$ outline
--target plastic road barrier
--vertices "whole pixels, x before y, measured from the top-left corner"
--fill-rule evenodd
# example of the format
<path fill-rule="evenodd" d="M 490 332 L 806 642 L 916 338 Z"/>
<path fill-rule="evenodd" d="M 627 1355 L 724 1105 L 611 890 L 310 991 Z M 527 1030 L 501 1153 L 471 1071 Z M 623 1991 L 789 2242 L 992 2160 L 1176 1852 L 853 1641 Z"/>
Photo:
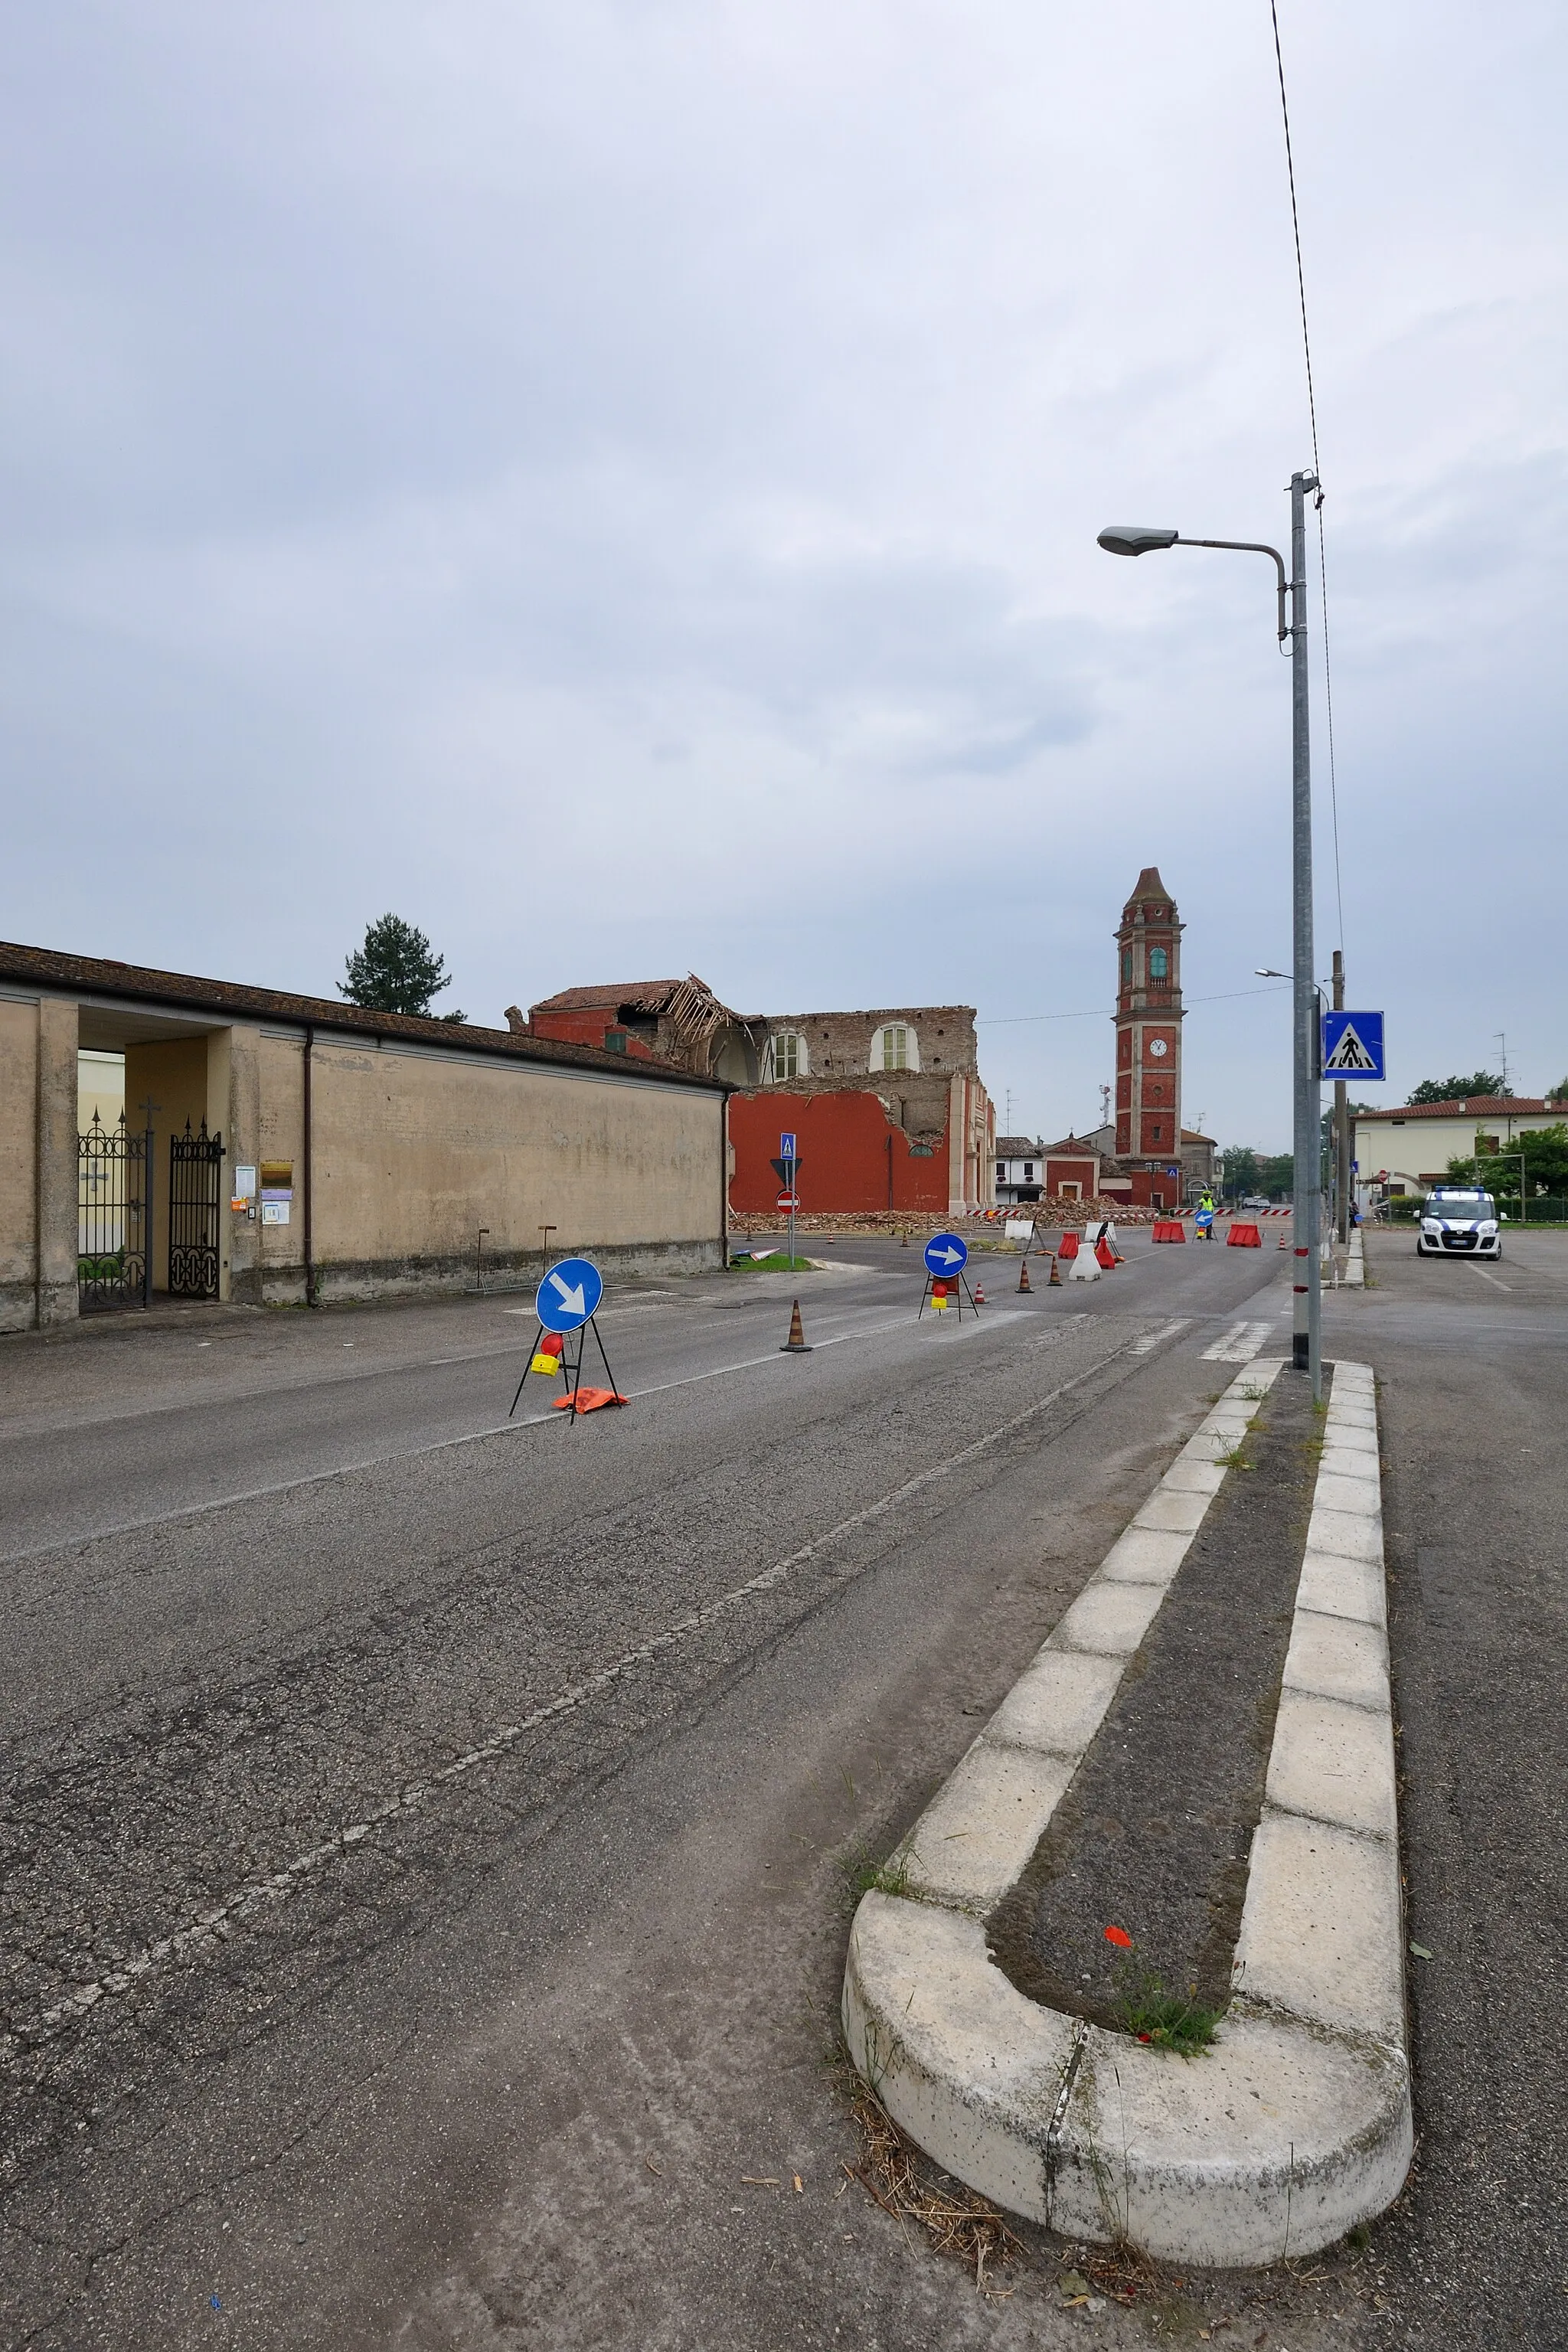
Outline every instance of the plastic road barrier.
<path fill-rule="evenodd" d="M 1155 1243 L 1184 1243 L 1186 1239 L 1184 1224 L 1180 1219 L 1156 1219 L 1152 1227 L 1152 1240 Z"/>
<path fill-rule="evenodd" d="M 1079 1245 L 1079 1235 L 1074 1232 L 1068 1231 L 1063 1233 L 1057 1255 L 1063 1260 L 1073 1260 L 1078 1256 Z"/>
<path fill-rule="evenodd" d="M 1233 1222 L 1227 1238 L 1227 1245 L 1261 1248 L 1261 1234 L 1258 1223 L 1249 1222 L 1246 1223 Z"/>

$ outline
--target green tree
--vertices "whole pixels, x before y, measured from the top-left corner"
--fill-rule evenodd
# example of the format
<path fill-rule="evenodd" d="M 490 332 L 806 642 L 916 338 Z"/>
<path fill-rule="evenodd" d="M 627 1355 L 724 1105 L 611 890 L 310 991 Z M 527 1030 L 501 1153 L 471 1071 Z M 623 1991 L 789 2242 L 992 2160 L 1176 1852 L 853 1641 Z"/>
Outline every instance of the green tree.
<path fill-rule="evenodd" d="M 1548 1090 L 1544 1098 L 1548 1101 L 1557 1103 L 1568 1102 L 1568 1076 Z"/>
<path fill-rule="evenodd" d="M 1258 1179 L 1258 1163 L 1257 1152 L 1250 1147 L 1226 1147 L 1223 1154 L 1225 1172 L 1223 1189 L 1226 1198 L 1239 1199 L 1256 1192 Z"/>
<path fill-rule="evenodd" d="M 1259 1160 L 1259 1192 L 1272 1200 L 1293 1193 L 1294 1185 L 1294 1159 L 1291 1153 L 1263 1155 Z"/>
<path fill-rule="evenodd" d="M 1518 1213 L 1521 1155 L 1528 1196 L 1568 1194 L 1568 1120 L 1545 1129 L 1517 1135 L 1511 1153 L 1452 1159 L 1446 1169 L 1449 1179 L 1459 1183 L 1479 1183 Z"/>
<path fill-rule="evenodd" d="M 1455 1076 L 1442 1080 L 1426 1079 L 1413 1090 L 1406 1101 L 1412 1106 L 1464 1099 L 1469 1097 L 1510 1097 L 1513 1091 L 1500 1074 L 1479 1070 L 1467 1076 Z"/>
<path fill-rule="evenodd" d="M 451 984 L 443 958 L 433 950 L 426 934 L 390 912 L 368 926 L 363 947 L 346 958 L 346 981 L 339 985 L 339 992 L 356 1005 L 383 1012 L 429 1017 L 432 998 Z M 462 1024 L 467 1016 L 459 1010 L 437 1016 L 449 1024 Z"/>

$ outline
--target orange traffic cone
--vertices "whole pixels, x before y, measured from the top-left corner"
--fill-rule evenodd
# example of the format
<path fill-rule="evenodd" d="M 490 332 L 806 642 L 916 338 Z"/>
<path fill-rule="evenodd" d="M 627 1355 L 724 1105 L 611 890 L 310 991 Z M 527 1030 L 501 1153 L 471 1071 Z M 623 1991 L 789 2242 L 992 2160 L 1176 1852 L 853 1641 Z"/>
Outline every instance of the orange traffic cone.
<path fill-rule="evenodd" d="M 791 1321 L 788 1339 L 781 1349 L 781 1352 L 808 1352 L 812 1351 L 805 1340 L 799 1300 L 795 1298 L 793 1303 Z"/>
<path fill-rule="evenodd" d="M 973 1297 L 974 1305 L 979 1306 L 985 1304 L 985 1297 L 983 1284 L 977 1282 Z"/>
<path fill-rule="evenodd" d="M 1278 1250 L 1284 1251 L 1289 1247 L 1289 1244 L 1285 1224 L 1281 1223 L 1279 1228 Z"/>
<path fill-rule="evenodd" d="M 1059 1272 L 1057 1254 L 1053 1253 L 1047 1286 L 1063 1286 Z"/>
<path fill-rule="evenodd" d="M 1019 1282 L 1017 1286 L 1020 1294 L 1030 1295 L 1032 1290 L 1026 1258 L 1021 1264 Z"/>

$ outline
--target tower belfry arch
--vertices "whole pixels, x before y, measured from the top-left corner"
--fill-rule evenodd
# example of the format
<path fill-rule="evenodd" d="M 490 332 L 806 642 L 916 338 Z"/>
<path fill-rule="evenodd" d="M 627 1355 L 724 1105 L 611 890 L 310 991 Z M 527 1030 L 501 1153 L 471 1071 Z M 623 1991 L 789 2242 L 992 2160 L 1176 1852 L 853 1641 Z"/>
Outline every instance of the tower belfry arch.
<path fill-rule="evenodd" d="M 1126 1171 L 1146 1172 L 1151 1196 L 1172 1207 L 1181 1201 L 1182 1089 L 1182 1033 L 1181 940 L 1183 929 L 1174 902 L 1155 867 L 1145 867 L 1124 908 L 1117 934 L 1115 1150 Z"/>

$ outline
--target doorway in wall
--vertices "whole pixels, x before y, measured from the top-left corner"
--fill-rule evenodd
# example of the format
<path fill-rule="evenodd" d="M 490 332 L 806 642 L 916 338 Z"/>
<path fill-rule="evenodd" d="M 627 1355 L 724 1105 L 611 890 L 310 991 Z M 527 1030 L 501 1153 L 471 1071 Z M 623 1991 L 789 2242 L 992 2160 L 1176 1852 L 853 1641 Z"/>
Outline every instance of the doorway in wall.
<path fill-rule="evenodd" d="M 194 1134 L 188 1117 L 183 1133 L 170 1136 L 168 1286 L 170 1296 L 203 1299 L 218 1297 L 221 1192 L 225 1152 L 221 1132 L 209 1137 L 205 1118 Z"/>
<path fill-rule="evenodd" d="M 153 1163 L 151 1137 L 145 1130 L 129 1131 L 122 1109 L 108 1127 L 96 1102 L 88 1127 L 79 1129 L 78 1269 L 79 1313 L 150 1304 L 151 1293 L 151 1179 Z"/>

